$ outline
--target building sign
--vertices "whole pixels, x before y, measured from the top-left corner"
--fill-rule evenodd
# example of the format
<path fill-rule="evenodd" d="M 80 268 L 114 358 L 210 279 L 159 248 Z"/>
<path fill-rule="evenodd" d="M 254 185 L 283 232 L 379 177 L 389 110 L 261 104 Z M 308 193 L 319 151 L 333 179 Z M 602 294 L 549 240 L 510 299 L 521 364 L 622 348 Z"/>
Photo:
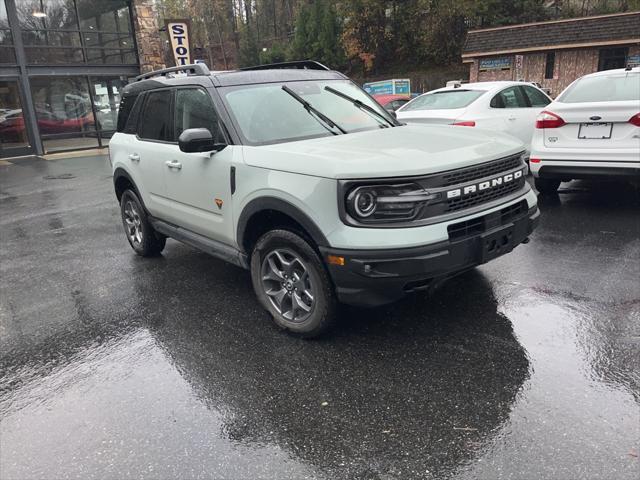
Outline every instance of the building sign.
<path fill-rule="evenodd" d="M 166 20 L 166 29 L 169 36 L 171 46 L 176 66 L 186 65 L 191 64 L 191 56 L 189 38 L 189 20 Z"/>
<path fill-rule="evenodd" d="M 628 57 L 627 62 L 627 67 L 639 67 L 640 65 L 640 55 L 633 55 Z"/>
<path fill-rule="evenodd" d="M 515 55 L 515 67 L 516 79 L 518 80 L 522 80 L 523 78 L 523 70 L 524 56 L 522 55 Z"/>
<path fill-rule="evenodd" d="M 489 58 L 481 59 L 479 63 L 479 71 L 498 70 L 507 70 L 511 69 L 512 63 L 511 57 L 501 57 L 499 58 Z"/>
<path fill-rule="evenodd" d="M 371 95 L 396 94 L 410 96 L 410 79 L 392 79 L 382 81 L 366 83 L 363 86 L 364 90 L 368 92 Z"/>

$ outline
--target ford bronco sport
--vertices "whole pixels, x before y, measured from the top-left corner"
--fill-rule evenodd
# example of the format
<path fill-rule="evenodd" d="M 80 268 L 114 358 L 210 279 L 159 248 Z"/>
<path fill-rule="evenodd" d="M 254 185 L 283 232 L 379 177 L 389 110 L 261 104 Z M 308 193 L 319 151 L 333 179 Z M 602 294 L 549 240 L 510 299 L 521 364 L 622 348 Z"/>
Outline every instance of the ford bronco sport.
<path fill-rule="evenodd" d="M 211 72 L 203 65 L 176 67 L 142 75 L 123 89 L 117 131 L 109 143 L 114 183 L 127 239 L 135 252 L 145 257 L 160 254 L 168 236 L 249 270 L 258 299 L 280 327 L 308 338 L 322 333 L 333 320 L 338 302 L 362 306 L 377 306 L 400 299 L 408 292 L 426 289 L 435 282 L 498 257 L 528 239 L 539 217 L 536 198 L 525 178 L 522 143 L 503 134 L 449 126 L 413 126 L 400 124 L 350 79 L 315 62 L 305 61 L 224 72 Z"/>

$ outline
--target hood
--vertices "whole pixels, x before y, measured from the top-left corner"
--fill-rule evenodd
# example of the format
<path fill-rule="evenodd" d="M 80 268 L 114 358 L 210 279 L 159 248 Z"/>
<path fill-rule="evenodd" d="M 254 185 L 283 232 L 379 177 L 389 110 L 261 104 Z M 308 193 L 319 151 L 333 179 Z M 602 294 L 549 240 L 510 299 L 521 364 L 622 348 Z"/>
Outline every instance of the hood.
<path fill-rule="evenodd" d="M 243 146 L 244 161 L 252 166 L 308 175 L 338 179 L 413 176 L 434 173 L 469 166 L 514 154 L 524 150 L 523 144 L 513 137 L 496 132 L 461 127 L 426 125 L 408 125 L 400 127 L 382 129 L 265 146 Z"/>

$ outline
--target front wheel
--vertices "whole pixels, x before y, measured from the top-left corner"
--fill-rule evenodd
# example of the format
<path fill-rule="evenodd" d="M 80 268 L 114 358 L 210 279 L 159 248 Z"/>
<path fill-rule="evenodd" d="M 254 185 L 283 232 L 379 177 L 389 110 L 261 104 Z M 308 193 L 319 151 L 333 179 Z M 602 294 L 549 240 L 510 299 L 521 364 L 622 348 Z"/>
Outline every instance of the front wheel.
<path fill-rule="evenodd" d="M 319 256 L 306 240 L 294 233 L 286 230 L 274 230 L 264 234 L 258 241 L 251 255 L 251 274 L 253 286 L 259 301 L 269 312 L 278 326 L 291 332 L 307 338 L 315 337 L 325 332 L 335 320 L 337 303 L 331 282 Z"/>
<path fill-rule="evenodd" d="M 121 197 L 121 213 L 124 230 L 130 244 L 136 253 L 142 256 L 156 256 L 160 254 L 164 248 L 166 243 L 166 237 L 156 232 L 153 228 L 148 219 L 145 211 L 136 193 L 131 190 L 126 190 Z"/>
<path fill-rule="evenodd" d="M 536 188 L 540 193 L 545 194 L 552 194 L 556 193 L 560 185 L 561 181 L 559 180 L 544 178 L 535 178 L 534 182 Z"/>

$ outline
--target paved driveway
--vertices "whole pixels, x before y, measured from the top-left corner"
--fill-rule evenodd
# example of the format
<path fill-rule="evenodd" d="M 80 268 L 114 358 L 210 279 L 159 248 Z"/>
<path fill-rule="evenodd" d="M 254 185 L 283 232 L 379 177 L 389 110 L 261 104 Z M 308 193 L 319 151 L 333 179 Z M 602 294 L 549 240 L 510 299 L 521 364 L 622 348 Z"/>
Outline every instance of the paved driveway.
<path fill-rule="evenodd" d="M 105 156 L 51 161 L 35 159 L 0 167 L 0 475 L 1 479 L 54 478 L 283 478 L 637 479 L 640 469 L 640 199 L 637 191 L 625 185 L 598 186 L 575 183 L 542 204 L 542 221 L 530 244 L 518 247 L 513 253 L 448 282 L 431 297 L 417 296 L 378 310 L 344 309 L 337 330 L 322 340 L 304 341 L 290 337 L 274 328 L 254 298 L 248 273 L 170 240 L 161 259 L 136 258 L 124 238 Z"/>

